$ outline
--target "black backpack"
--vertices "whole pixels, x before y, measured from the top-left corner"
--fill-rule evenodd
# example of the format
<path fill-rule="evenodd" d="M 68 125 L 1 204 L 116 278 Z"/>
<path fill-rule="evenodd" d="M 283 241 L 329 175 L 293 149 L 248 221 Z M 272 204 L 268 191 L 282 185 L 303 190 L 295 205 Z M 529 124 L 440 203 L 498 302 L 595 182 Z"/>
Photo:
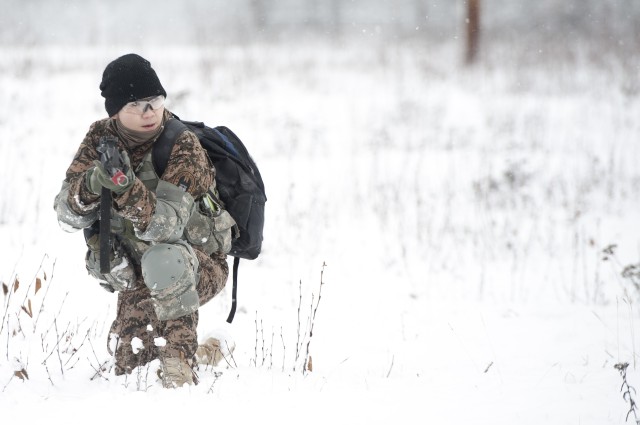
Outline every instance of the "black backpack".
<path fill-rule="evenodd" d="M 219 196 L 226 209 L 236 222 L 239 229 L 239 237 L 233 240 L 230 255 L 234 257 L 233 274 L 232 308 L 227 321 L 231 323 L 235 314 L 237 302 L 237 272 L 240 258 L 252 260 L 258 257 L 261 251 L 263 236 L 265 202 L 267 200 L 263 182 L 258 168 L 240 139 L 229 128 L 222 126 L 211 128 L 200 122 L 182 121 L 176 117 L 165 122 L 165 129 L 154 144 L 152 155 L 153 165 L 159 177 L 163 174 L 173 147 L 177 139 L 184 131 L 189 130 L 195 133 L 216 169 L 216 183 Z"/>

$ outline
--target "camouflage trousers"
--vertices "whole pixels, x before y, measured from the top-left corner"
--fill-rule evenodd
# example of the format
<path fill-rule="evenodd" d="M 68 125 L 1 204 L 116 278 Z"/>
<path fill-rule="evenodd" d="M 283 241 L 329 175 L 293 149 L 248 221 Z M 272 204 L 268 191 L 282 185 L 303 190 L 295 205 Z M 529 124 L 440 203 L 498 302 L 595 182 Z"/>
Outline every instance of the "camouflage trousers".
<path fill-rule="evenodd" d="M 132 290 L 119 292 L 116 317 L 111 326 L 107 344 L 108 351 L 115 357 L 115 374 L 120 375 L 131 372 L 135 367 L 143 365 L 157 358 L 177 357 L 191 361 L 196 351 L 198 344 L 197 335 L 198 311 L 176 319 L 163 321 L 158 320 L 152 305 L 148 302 L 151 297 L 148 288 L 143 284 Z M 200 277 L 196 287 L 201 307 L 224 288 L 229 273 L 225 254 L 214 254 L 210 257 L 195 248 L 196 254 L 200 263 L 199 272 Z"/>

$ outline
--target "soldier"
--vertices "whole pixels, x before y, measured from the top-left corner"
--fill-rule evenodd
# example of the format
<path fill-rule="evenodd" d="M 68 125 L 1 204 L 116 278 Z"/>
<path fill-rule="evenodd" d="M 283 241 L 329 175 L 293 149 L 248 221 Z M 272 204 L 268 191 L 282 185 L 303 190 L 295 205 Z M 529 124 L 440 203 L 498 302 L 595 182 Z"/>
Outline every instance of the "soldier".
<path fill-rule="evenodd" d="M 160 359 L 163 384 L 167 388 L 197 383 L 193 369 L 196 362 L 217 359 L 215 341 L 199 346 L 197 340 L 198 307 L 211 299 L 224 288 L 228 275 L 226 257 L 231 245 L 233 218 L 218 204 L 212 204 L 210 193 L 215 193 L 215 170 L 194 133 L 187 131 L 180 136 L 173 147 L 164 173 L 158 177 L 153 165 L 152 147 L 172 115 L 164 106 L 166 92 L 148 61 L 136 54 L 127 54 L 109 63 L 104 71 L 100 87 L 108 117 L 92 124 L 69 167 L 54 206 L 62 228 L 68 231 L 83 229 L 88 248 L 86 263 L 88 272 L 110 291 L 118 291 L 117 314 L 110 330 L 108 348 L 115 360 L 115 375 L 122 375 L 155 359 Z M 112 193 L 110 253 L 100 251 L 99 212 L 103 187 Z M 121 179 L 114 179 L 100 161 L 99 142 L 106 137 L 115 137 L 118 155 L 122 166 Z M 108 273 L 101 272 L 100 255 L 109 255 Z"/>

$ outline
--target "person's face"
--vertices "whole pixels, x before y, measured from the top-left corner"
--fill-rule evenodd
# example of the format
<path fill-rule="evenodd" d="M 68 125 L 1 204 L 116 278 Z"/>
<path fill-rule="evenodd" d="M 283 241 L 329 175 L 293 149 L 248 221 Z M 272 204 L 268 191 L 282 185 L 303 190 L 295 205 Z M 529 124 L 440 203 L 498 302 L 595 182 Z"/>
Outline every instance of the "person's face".
<path fill-rule="evenodd" d="M 155 96 L 148 98 L 142 99 L 138 101 L 128 103 L 118 112 L 114 118 L 119 118 L 120 122 L 128 129 L 143 132 L 148 131 L 150 132 L 156 130 L 162 123 L 162 119 L 164 111 L 164 96 Z"/>

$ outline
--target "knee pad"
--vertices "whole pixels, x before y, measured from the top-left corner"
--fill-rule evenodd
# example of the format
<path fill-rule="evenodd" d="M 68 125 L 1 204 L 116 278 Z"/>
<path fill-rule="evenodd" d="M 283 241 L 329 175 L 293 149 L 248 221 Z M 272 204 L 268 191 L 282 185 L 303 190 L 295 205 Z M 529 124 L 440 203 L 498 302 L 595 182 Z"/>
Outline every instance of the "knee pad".
<path fill-rule="evenodd" d="M 199 300 L 196 288 L 198 277 L 197 271 L 199 266 L 197 258 L 191 247 L 181 243 L 173 244 L 158 244 L 149 248 L 142 257 L 141 265 L 144 282 L 150 291 L 154 308 L 159 320 L 166 320 L 175 319 L 195 312 L 199 306 Z"/>

